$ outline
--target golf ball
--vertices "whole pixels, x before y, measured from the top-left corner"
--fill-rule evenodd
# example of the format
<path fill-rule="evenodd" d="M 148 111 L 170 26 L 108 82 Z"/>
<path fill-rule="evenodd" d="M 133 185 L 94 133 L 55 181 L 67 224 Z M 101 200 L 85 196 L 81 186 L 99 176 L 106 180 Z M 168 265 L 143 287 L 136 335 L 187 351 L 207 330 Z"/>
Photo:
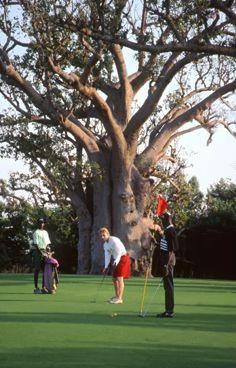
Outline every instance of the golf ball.
<path fill-rule="evenodd" d="M 115 317 L 119 314 L 116 313 L 114 313 L 110 315 L 112 316 L 110 317 Z"/>

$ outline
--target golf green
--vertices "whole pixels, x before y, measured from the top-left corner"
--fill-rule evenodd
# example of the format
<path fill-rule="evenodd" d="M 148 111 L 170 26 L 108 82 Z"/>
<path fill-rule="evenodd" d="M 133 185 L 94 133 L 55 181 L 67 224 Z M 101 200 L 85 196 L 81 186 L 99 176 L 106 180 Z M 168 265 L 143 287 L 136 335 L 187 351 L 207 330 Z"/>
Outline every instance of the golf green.
<path fill-rule="evenodd" d="M 108 276 L 101 285 L 102 276 L 60 275 L 60 284 L 56 295 L 33 295 L 33 276 L 18 274 L 0 274 L 0 368 L 98 367 L 173 368 L 236 368 L 236 281 L 175 279 L 176 314 L 174 318 L 162 319 L 156 317 L 156 313 L 164 311 L 164 291 L 162 285 L 155 293 L 159 280 L 151 277 L 148 281 L 144 306 L 145 318 L 139 318 L 141 300 L 144 282 L 143 278 L 133 278 L 127 280 L 123 304 L 115 305 L 106 302 L 113 294 L 112 280 Z"/>

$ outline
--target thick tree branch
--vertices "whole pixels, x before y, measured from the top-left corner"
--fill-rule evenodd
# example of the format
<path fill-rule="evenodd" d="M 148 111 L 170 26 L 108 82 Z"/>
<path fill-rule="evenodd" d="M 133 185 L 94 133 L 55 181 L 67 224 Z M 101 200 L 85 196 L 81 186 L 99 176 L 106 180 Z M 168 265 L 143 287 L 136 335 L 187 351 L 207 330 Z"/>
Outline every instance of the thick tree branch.
<path fill-rule="evenodd" d="M 5 79 L 7 84 L 11 85 L 12 84 L 16 86 L 25 93 L 29 97 L 36 107 L 38 107 L 42 112 L 51 117 L 52 120 L 61 124 L 65 128 L 69 130 L 74 136 L 80 139 L 88 153 L 99 152 L 99 148 L 90 133 L 88 137 L 87 132 L 83 126 L 78 124 L 78 122 L 75 124 L 69 120 L 67 114 L 59 111 L 61 109 L 55 110 L 51 104 L 37 92 L 28 81 L 27 81 L 15 70 L 11 64 L 7 65 L 4 62 L 4 67 L 2 70 L 0 67 L 0 72 Z M 27 116 L 28 118 L 31 116 Z"/>
<path fill-rule="evenodd" d="M 165 75 L 161 73 L 159 77 L 156 82 L 155 86 L 152 92 L 150 93 L 140 109 L 131 119 L 128 126 L 125 131 L 125 136 L 129 145 L 132 146 L 137 139 L 138 134 L 141 127 L 146 120 L 151 116 L 165 89 L 172 79 L 178 72 L 182 68 L 189 63 L 193 61 L 198 60 L 201 56 L 194 54 L 190 54 L 183 58 L 172 66 L 168 65 L 169 71 L 165 73 Z"/>
<path fill-rule="evenodd" d="M 138 72 L 136 78 L 133 79 L 131 83 L 133 89 L 134 95 L 141 89 L 150 78 L 152 75 L 153 71 L 153 67 L 157 61 L 158 60 L 157 55 L 153 54 L 149 57 L 149 59 L 145 66 L 143 66 L 142 71 Z"/>
<path fill-rule="evenodd" d="M 191 98 L 199 93 L 205 92 L 209 91 L 209 88 L 200 88 L 202 89 L 197 89 L 188 93 L 187 95 L 181 98 L 182 99 L 178 101 L 178 104 L 167 112 L 153 129 L 150 134 L 150 136 L 149 143 L 150 143 L 155 139 L 157 135 L 162 129 L 168 121 L 172 121 L 179 116 L 189 109 L 189 108 L 193 103 L 188 102 Z"/>
<path fill-rule="evenodd" d="M 164 45 L 153 45 L 141 44 L 122 38 L 119 36 L 106 35 L 98 33 L 86 28 L 82 28 L 77 31 L 92 37 L 97 40 L 101 40 L 105 43 L 109 44 L 114 43 L 124 46 L 136 51 L 144 51 L 157 54 L 173 52 L 184 52 L 203 53 L 208 55 L 212 55 L 216 54 L 234 57 L 236 56 L 236 47 L 234 46 L 231 47 L 227 46 L 210 44 L 203 44 L 199 42 L 193 43 L 192 40 L 185 42 L 178 43 L 174 42 L 171 42 Z"/>
<path fill-rule="evenodd" d="M 236 89 L 236 80 L 224 86 L 219 88 L 199 103 L 192 107 L 182 114 L 174 119 L 173 121 L 167 122 L 165 126 L 157 137 L 152 142 L 143 152 L 137 159 L 136 163 L 142 170 L 146 170 L 148 166 L 152 166 L 163 154 L 163 150 L 167 148 L 167 143 L 171 141 L 172 135 L 181 127 L 188 122 L 194 119 L 200 114 L 201 114 L 211 106 L 217 99 L 226 94 Z M 145 162 L 145 167 L 143 166 Z"/>
<path fill-rule="evenodd" d="M 234 1 L 230 1 L 212 0 L 210 2 L 209 8 L 212 8 L 217 9 L 223 12 L 232 22 L 232 23 L 236 24 L 236 15 L 231 8 L 231 5 L 232 7 Z"/>
<path fill-rule="evenodd" d="M 128 122 L 130 113 L 131 106 L 133 98 L 133 91 L 127 73 L 126 66 L 123 54 L 120 45 L 112 45 L 111 49 L 114 55 L 114 58 L 119 78 L 120 86 L 121 101 L 120 108 L 121 109 L 120 113 L 121 119 L 123 121 L 119 122 L 124 126 L 126 126 Z"/>
<path fill-rule="evenodd" d="M 126 143 L 121 127 L 117 123 L 114 118 L 110 108 L 104 100 L 98 93 L 95 88 L 84 85 L 81 82 L 79 76 L 74 73 L 69 74 L 63 71 L 59 66 L 54 64 L 51 58 L 49 58 L 49 63 L 53 71 L 56 73 L 72 87 L 80 92 L 94 103 L 100 114 L 100 116 L 106 129 L 111 137 L 114 144 L 120 157 L 124 157 L 126 150 Z M 69 120 L 62 117 L 64 126 L 68 129 L 68 128 L 73 129 L 72 124 Z"/>
<path fill-rule="evenodd" d="M 97 51 L 99 52 L 95 51 L 82 37 L 82 42 L 86 49 L 87 47 L 93 54 L 93 55 L 88 62 L 81 76 L 81 81 L 84 85 L 86 83 L 93 70 L 95 66 L 99 60 L 102 60 L 102 57 L 101 50 Z"/>

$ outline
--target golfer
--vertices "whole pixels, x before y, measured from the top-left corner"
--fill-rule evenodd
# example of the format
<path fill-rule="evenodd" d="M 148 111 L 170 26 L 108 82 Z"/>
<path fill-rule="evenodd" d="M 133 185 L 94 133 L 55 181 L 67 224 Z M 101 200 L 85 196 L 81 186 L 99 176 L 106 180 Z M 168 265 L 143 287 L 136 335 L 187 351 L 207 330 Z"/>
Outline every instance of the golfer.
<path fill-rule="evenodd" d="M 99 231 L 101 239 L 104 241 L 104 246 L 103 244 L 105 255 L 105 266 L 103 270 L 103 274 L 107 272 L 109 265 L 111 261 L 111 256 L 113 259 L 113 264 L 114 268 L 112 276 L 113 278 L 113 283 L 115 291 L 115 296 L 110 299 L 108 303 L 115 304 L 119 304 L 123 303 L 124 283 L 124 279 L 129 278 L 130 276 L 130 258 L 126 250 L 124 245 L 118 237 L 112 236 L 107 228 L 101 228 Z"/>
<path fill-rule="evenodd" d="M 33 234 L 33 246 L 31 251 L 32 255 L 32 260 L 34 271 L 34 287 L 35 285 L 34 293 L 37 294 L 46 293 L 46 291 L 44 283 L 44 254 L 48 245 L 51 244 L 48 233 L 45 229 L 45 220 L 41 218 L 41 219 L 38 220 L 38 227 Z M 41 270 L 43 274 L 42 279 L 42 290 L 39 289 L 38 284 L 39 273 Z"/>

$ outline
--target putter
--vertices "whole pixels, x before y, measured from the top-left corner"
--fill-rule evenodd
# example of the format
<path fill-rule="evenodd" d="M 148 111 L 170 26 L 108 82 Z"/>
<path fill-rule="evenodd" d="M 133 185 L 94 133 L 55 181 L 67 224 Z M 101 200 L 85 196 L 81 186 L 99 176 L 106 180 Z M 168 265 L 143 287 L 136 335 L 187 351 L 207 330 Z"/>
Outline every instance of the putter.
<path fill-rule="evenodd" d="M 97 290 L 94 297 L 91 301 L 91 303 L 96 303 L 97 299 L 98 296 L 104 282 L 106 276 L 108 272 L 107 270 L 103 275 L 102 279 L 98 286 Z"/>
<path fill-rule="evenodd" d="M 140 312 L 138 316 L 142 317 L 143 313 L 144 300 L 145 298 L 147 283 L 148 277 L 149 267 L 147 267 L 146 271 L 144 284 L 142 296 L 140 310 Z"/>
<path fill-rule="evenodd" d="M 154 293 L 153 294 L 146 308 L 145 312 L 141 314 L 140 312 L 139 316 L 143 318 L 146 317 L 147 314 L 154 299 L 154 298 L 156 295 L 161 286 L 163 279 L 163 277 L 160 281 L 160 282 L 157 286 Z"/>

